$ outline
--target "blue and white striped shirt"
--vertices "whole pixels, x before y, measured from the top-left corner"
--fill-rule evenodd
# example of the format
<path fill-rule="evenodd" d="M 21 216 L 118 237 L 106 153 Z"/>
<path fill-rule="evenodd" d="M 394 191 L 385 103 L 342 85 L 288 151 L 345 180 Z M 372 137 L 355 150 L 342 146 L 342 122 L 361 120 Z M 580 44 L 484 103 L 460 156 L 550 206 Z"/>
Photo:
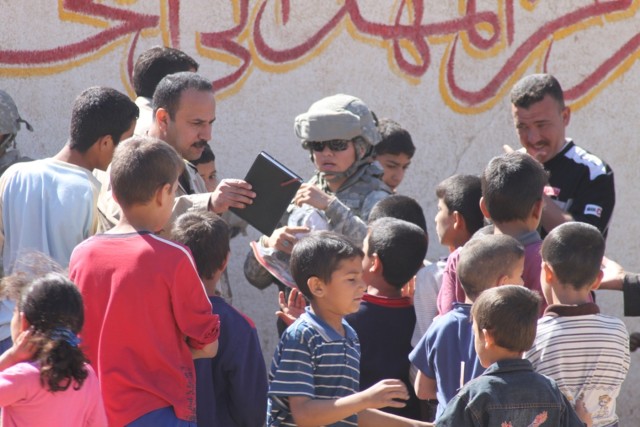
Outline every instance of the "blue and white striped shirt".
<path fill-rule="evenodd" d="M 289 396 L 307 396 L 313 399 L 335 399 L 351 395 L 359 391 L 360 345 L 355 331 L 343 320 L 345 336 L 342 336 L 307 307 L 305 313 L 293 324 L 284 333 L 274 355 L 269 375 L 269 383 L 267 418 L 267 426 L 295 426 L 289 405 Z M 346 419 L 330 425 L 332 426 L 357 426 L 357 415 L 354 414 Z"/>

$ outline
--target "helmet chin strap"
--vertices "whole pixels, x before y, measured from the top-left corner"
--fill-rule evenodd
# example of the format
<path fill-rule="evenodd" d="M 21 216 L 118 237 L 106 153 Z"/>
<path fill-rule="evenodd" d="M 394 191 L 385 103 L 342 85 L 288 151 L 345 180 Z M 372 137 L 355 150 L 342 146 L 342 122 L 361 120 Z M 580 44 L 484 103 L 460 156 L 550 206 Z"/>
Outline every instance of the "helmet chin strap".
<path fill-rule="evenodd" d="M 322 181 L 331 182 L 339 181 L 343 179 L 348 178 L 354 174 L 362 165 L 369 162 L 373 148 L 373 147 L 362 139 L 358 141 L 354 141 L 356 158 L 352 165 L 344 171 L 335 173 L 333 172 L 324 172 L 316 171 L 320 177 L 320 182 L 322 185 Z M 313 162 L 313 154 L 311 151 L 311 159 Z"/>

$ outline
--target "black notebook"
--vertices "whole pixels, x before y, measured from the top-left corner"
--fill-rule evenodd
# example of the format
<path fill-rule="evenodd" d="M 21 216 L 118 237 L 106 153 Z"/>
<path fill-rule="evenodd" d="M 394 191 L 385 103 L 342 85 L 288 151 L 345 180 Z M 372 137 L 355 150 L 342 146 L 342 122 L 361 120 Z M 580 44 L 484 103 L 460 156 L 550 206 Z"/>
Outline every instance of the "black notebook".
<path fill-rule="evenodd" d="M 244 180 L 252 185 L 252 189 L 256 194 L 252 204 L 247 206 L 243 209 L 230 208 L 231 211 L 267 236 L 271 235 L 302 182 L 301 178 L 264 151 L 257 156 Z"/>

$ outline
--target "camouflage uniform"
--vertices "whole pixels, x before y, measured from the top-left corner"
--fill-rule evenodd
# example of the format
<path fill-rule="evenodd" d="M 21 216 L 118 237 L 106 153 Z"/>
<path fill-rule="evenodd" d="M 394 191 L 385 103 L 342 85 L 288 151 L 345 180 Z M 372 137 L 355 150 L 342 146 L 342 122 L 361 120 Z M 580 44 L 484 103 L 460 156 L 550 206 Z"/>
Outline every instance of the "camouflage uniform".
<path fill-rule="evenodd" d="M 367 232 L 367 226 L 366 221 L 373 206 L 378 202 L 391 194 L 391 190 L 381 181 L 382 169 L 376 164 L 366 164 L 345 182 L 335 194 L 336 198 L 332 201 L 324 212 L 329 224 L 330 230 L 340 233 L 351 238 L 356 244 L 361 245 Z M 260 289 L 264 289 L 272 283 L 274 278 L 266 269 L 259 264 L 251 249 L 246 258 L 244 266 L 244 274 L 251 284 Z M 281 220 L 279 226 L 287 225 L 289 217 L 297 208 L 293 204 Z M 290 256 L 283 252 L 277 252 L 277 257 L 284 263 L 288 264 Z M 317 185 L 321 179 L 317 174 L 309 182 Z M 325 186 L 319 186 L 328 194 L 334 194 Z"/>
<path fill-rule="evenodd" d="M 382 139 L 376 128 L 375 120 L 367 106 L 359 99 L 346 95 L 335 95 L 323 99 L 313 104 L 307 112 L 297 117 L 294 126 L 297 136 L 303 140 L 303 147 L 305 141 L 328 141 L 334 139 L 350 140 L 364 150 L 364 154 L 357 157 L 353 164 L 344 172 L 336 174 L 347 178 L 335 194 L 336 197 L 322 213 L 327 220 L 329 229 L 349 237 L 357 244 L 361 244 L 367 232 L 366 221 L 372 208 L 377 202 L 391 194 L 390 188 L 380 180 L 384 171 L 377 164 L 371 163 L 372 147 Z M 264 289 L 276 279 L 257 261 L 252 249 L 250 250 L 244 263 L 244 273 L 249 282 L 259 289 Z M 329 188 L 327 180 L 335 177 L 318 172 L 309 182 L 316 185 L 329 195 L 334 195 Z M 288 269 L 289 255 L 279 251 L 273 251 L 274 263 L 279 266 L 279 270 Z M 305 209 L 291 205 L 281 221 L 280 226 L 304 225 L 301 223 L 289 224 L 289 216 L 296 218 L 296 210 Z M 257 245 L 262 245 L 260 240 Z"/>

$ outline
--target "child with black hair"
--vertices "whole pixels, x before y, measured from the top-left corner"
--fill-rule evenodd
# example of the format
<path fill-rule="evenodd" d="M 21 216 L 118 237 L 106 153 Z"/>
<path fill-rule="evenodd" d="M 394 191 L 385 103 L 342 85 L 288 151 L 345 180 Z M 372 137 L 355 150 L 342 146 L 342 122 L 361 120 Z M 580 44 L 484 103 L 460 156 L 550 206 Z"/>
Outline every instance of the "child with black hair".
<path fill-rule="evenodd" d="M 235 427 L 243 426 L 247 427 L 263 425 L 266 408 L 267 377 L 265 364 L 256 328 L 252 320 L 226 302 L 218 293 L 217 286 L 226 268 L 230 253 L 230 229 L 224 220 L 214 213 L 192 211 L 181 215 L 175 222 L 172 233 L 173 240 L 186 246 L 191 250 L 197 269 L 215 313 L 220 317 L 219 349 L 215 358 L 203 358 L 194 360 L 196 375 L 197 418 L 199 427 L 214 427 L 218 426 Z"/>
<path fill-rule="evenodd" d="M 454 397 L 461 385 L 483 373 L 474 350 L 470 317 L 473 301 L 486 289 L 505 284 L 521 284 L 524 259 L 524 249 L 514 238 L 504 235 L 487 235 L 472 239 L 462 248 L 458 265 L 458 273 L 466 295 L 464 303 L 455 303 L 452 310 L 434 320 L 427 332 L 416 345 L 409 358 L 419 371 L 415 380 L 415 390 L 418 397 L 425 400 L 437 399 L 438 407 L 435 416 L 437 420 L 450 400 Z"/>
<path fill-rule="evenodd" d="M 473 320 L 474 346 L 481 364 L 486 370 L 484 374 L 465 385 L 451 401 L 436 423 L 437 427 L 496 426 L 536 426 L 545 425 L 561 427 L 566 426 L 578 427 L 591 426 L 591 418 L 583 404 L 578 404 L 576 412 L 553 380 L 536 372 L 528 360 L 522 359 L 522 355 L 534 341 L 540 301 L 540 295 L 521 286 L 508 285 L 485 290 L 472 305 L 471 314 Z"/>
<path fill-rule="evenodd" d="M 310 306 L 284 333 L 274 355 L 269 376 L 267 426 L 299 425 L 310 426 L 393 426 L 431 426 L 429 425 L 372 409 L 389 406 L 402 407 L 408 395 L 405 385 L 399 380 L 387 379 L 359 392 L 360 345 L 356 333 L 344 319 L 346 315 L 357 311 L 366 288 L 362 275 L 363 252 L 345 237 L 333 232 L 313 232 L 296 243 L 291 255 L 291 271 L 298 288 L 310 302 Z"/>
<path fill-rule="evenodd" d="M 601 268 L 606 243 L 599 230 L 594 226 L 579 222 L 568 222 L 554 228 L 546 237 L 542 245 L 542 284 L 546 294 L 553 296 L 544 314 L 538 321 L 538 332 L 533 346 L 525 355 L 537 372 L 552 377 L 571 404 L 581 398 L 592 416 L 594 426 L 617 426 L 616 399 L 629 369 L 629 354 L 628 333 L 624 323 L 616 317 L 601 314 L 598 306 L 591 301 L 591 291 L 598 288 L 603 275 Z"/>
<path fill-rule="evenodd" d="M 17 426 L 106 426 L 107 422 L 97 377 L 80 348 L 78 334 L 83 325 L 84 317 L 82 298 L 76 286 L 61 274 L 52 273 L 31 282 L 25 275 L 15 275 L 5 278 L 2 283 L 3 293 L 11 299 L 17 301 L 11 322 L 11 334 L 14 345 L 0 357 L 0 405 L 2 409 L 2 427 Z"/>
<path fill-rule="evenodd" d="M 493 223 L 476 233 L 491 234 L 505 234 L 516 238 L 525 248 L 525 264 L 523 274 L 524 286 L 543 295 L 540 283 L 540 268 L 541 264 L 540 251 L 542 240 L 537 230 L 540 223 L 543 206 L 543 190 L 548 181 L 547 174 L 540 163 L 530 156 L 519 152 L 513 152 L 492 158 L 484 170 L 481 178 L 482 194 L 480 201 L 480 208 L 483 215 Z M 449 255 L 443 275 L 441 288 L 438 297 L 438 308 L 441 315 L 451 310 L 454 302 L 462 302 L 464 293 L 456 271 L 461 249 L 458 249 Z M 546 306 L 546 301 L 542 300 L 540 315 Z"/>
<path fill-rule="evenodd" d="M 416 321 L 416 317 L 411 298 L 402 294 L 402 289 L 422 266 L 428 245 L 427 237 L 424 231 L 416 225 L 396 218 L 383 217 L 371 223 L 363 245 L 363 279 L 367 285 L 367 292 L 363 296 L 358 312 L 346 316 L 347 321 L 357 333 L 361 344 L 361 359 L 360 384 L 362 388 L 367 388 L 384 379 L 391 378 L 402 380 L 409 391 L 409 399 L 403 408 L 385 408 L 384 411 L 414 419 L 420 419 L 419 405 L 409 378 L 410 365 L 408 356 L 412 349 L 411 340 Z"/>
<path fill-rule="evenodd" d="M 384 172 L 382 178 L 383 182 L 389 186 L 394 193 L 403 180 L 407 169 L 409 168 L 411 161 L 416 149 L 409 132 L 403 128 L 394 120 L 387 118 L 381 118 L 378 122 L 377 127 L 382 139 L 374 148 L 374 158 L 382 167 Z"/>
<path fill-rule="evenodd" d="M 215 160 L 215 156 L 209 144 L 206 144 L 200 158 L 189 161 L 196 167 L 198 174 L 203 179 L 208 192 L 214 192 L 218 184 L 217 176 L 217 172 Z"/>

